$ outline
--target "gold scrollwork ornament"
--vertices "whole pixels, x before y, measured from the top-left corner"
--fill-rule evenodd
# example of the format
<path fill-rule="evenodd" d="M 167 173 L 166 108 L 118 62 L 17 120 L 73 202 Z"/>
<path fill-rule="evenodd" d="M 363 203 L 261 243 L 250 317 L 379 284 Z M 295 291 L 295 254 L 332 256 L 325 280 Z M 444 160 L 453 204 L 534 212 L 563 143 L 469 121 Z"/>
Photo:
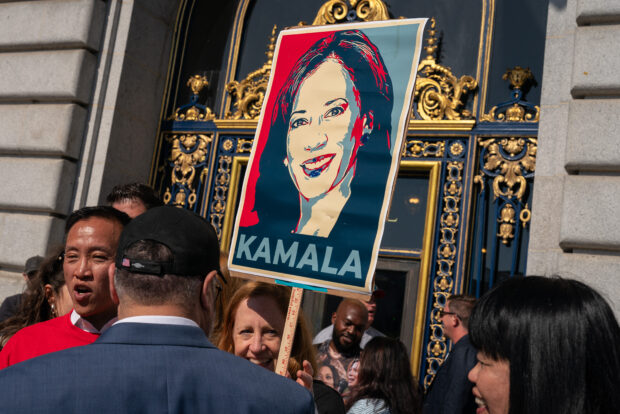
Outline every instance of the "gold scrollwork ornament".
<path fill-rule="evenodd" d="M 408 139 L 405 144 L 403 148 L 402 155 L 404 157 L 411 157 L 415 158 L 426 157 L 443 157 L 445 150 L 445 142 L 443 141 L 430 142 L 421 140 L 412 139 Z"/>
<path fill-rule="evenodd" d="M 477 88 L 477 82 L 473 77 L 465 75 L 458 78 L 453 75 L 450 68 L 437 64 L 434 54 L 437 48 L 437 41 L 435 28 L 436 24 L 435 18 L 431 18 L 428 31 L 427 45 L 424 49 L 428 55 L 419 63 L 418 70 L 421 74 L 417 77 L 414 92 L 414 97 L 417 101 L 417 112 L 424 120 L 437 121 L 445 119 L 452 120 L 468 119 L 472 117 L 471 111 L 461 108 L 463 104 L 462 100 L 468 92 L 473 91 Z"/>
<path fill-rule="evenodd" d="M 253 139 L 247 139 L 239 138 L 237 142 L 237 152 L 240 153 L 247 153 L 251 152 L 252 147 L 253 143 Z"/>
<path fill-rule="evenodd" d="M 363 21 L 371 21 L 388 20 L 389 16 L 388 9 L 384 2 L 380 0 L 350 0 L 346 1 L 342 0 L 329 0 L 322 5 L 313 21 L 312 25 L 320 25 L 340 23 L 346 21 L 350 11 L 354 10 L 357 17 Z"/>
<path fill-rule="evenodd" d="M 218 238 L 221 238 L 222 229 L 226 207 L 228 200 L 228 193 L 230 185 L 230 172 L 233 158 L 229 155 L 223 155 L 218 158 L 216 177 L 215 181 L 216 185 L 214 189 L 213 196 L 214 198 L 211 204 L 211 221 L 216 231 Z"/>
<path fill-rule="evenodd" d="M 530 69 L 518 66 L 507 70 L 502 77 L 503 80 L 508 80 L 514 92 L 514 99 L 506 103 L 492 107 L 489 113 L 485 114 L 481 117 L 481 121 L 492 122 L 538 122 L 540 115 L 540 107 L 522 100 L 523 94 L 523 87 L 529 81 L 534 79 L 533 75 Z"/>
<path fill-rule="evenodd" d="M 508 244 L 510 240 L 514 238 L 514 234 L 513 231 L 515 222 L 515 211 L 511 204 L 506 204 L 500 212 L 500 218 L 497 219 L 500 224 L 499 229 L 497 236 L 501 238 L 503 244 Z"/>
<path fill-rule="evenodd" d="M 201 90 L 209 85 L 207 78 L 203 75 L 192 75 L 189 79 L 186 85 L 192 90 L 191 102 L 176 109 L 174 115 L 170 117 L 171 120 L 182 121 L 212 121 L 215 119 L 215 115 L 211 109 L 198 103 L 199 94 Z"/>
<path fill-rule="evenodd" d="M 527 181 L 522 175 L 527 172 L 534 172 L 536 159 L 537 145 L 537 138 L 528 138 L 526 143 L 526 138 L 514 137 L 501 139 L 498 143 L 498 138 L 480 139 L 479 144 L 489 152 L 484 157 L 484 170 L 491 171 L 499 170 L 499 174 L 493 179 L 493 191 L 495 197 L 504 196 L 509 198 L 514 196 L 520 200 L 523 196 L 527 187 Z M 521 152 L 526 144 L 528 149 L 521 159 L 508 159 L 503 157 L 500 151 L 500 147 L 512 157 Z"/>
<path fill-rule="evenodd" d="M 194 181 L 196 177 L 196 170 L 197 166 L 205 161 L 209 145 L 212 141 L 212 137 L 202 134 L 184 134 L 180 135 L 173 135 L 165 139 L 173 145 L 168 160 L 172 165 L 172 172 L 170 180 L 171 187 L 167 188 L 164 197 L 164 202 L 169 203 L 172 197 L 170 188 L 176 185 L 181 187 L 175 196 L 174 204 L 181 206 L 185 206 L 186 200 L 191 208 L 196 201 L 196 190 L 194 187 Z M 207 170 L 203 170 L 198 179 L 204 180 Z M 188 196 L 183 188 L 191 190 Z"/>
<path fill-rule="evenodd" d="M 276 35 L 277 26 L 274 25 L 271 34 L 267 52 L 267 61 L 261 68 L 251 73 L 241 82 L 233 81 L 226 85 L 226 90 L 234 101 L 233 105 L 234 111 L 226 113 L 226 119 L 258 119 L 261 110 L 271 71 L 275 47 Z"/>

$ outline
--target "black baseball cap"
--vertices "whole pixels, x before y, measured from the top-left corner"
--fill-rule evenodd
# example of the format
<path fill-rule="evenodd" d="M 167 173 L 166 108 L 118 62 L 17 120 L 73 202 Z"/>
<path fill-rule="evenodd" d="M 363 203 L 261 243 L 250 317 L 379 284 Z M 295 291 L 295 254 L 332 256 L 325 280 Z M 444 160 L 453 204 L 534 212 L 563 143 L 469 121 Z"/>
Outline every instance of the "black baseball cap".
<path fill-rule="evenodd" d="M 124 228 L 119 241 L 115 263 L 117 268 L 127 270 L 133 273 L 160 275 L 170 274 L 184 276 L 205 276 L 214 269 L 220 272 L 219 261 L 220 256 L 218 239 L 214 227 L 202 217 L 188 210 L 171 206 L 161 206 L 150 209 L 133 219 Z M 172 258 L 167 261 L 152 261 L 130 257 L 125 252 L 134 242 L 148 240 L 160 243 L 168 247 L 172 253 Z"/>
<path fill-rule="evenodd" d="M 37 271 L 44 259 L 42 256 L 36 255 L 38 256 L 29 257 L 25 263 L 25 265 L 23 273 L 29 276 L 36 271 Z"/>

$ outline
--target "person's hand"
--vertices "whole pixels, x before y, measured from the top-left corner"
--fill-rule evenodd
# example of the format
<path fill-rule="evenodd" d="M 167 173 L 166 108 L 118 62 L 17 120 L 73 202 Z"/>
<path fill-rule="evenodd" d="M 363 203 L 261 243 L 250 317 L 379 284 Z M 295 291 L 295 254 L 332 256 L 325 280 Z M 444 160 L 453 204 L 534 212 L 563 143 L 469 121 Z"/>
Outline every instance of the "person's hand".
<path fill-rule="evenodd" d="M 303 364 L 303 370 L 297 370 L 297 378 L 296 382 L 307 389 L 313 394 L 313 371 L 312 366 L 308 360 L 304 360 L 302 366 Z"/>

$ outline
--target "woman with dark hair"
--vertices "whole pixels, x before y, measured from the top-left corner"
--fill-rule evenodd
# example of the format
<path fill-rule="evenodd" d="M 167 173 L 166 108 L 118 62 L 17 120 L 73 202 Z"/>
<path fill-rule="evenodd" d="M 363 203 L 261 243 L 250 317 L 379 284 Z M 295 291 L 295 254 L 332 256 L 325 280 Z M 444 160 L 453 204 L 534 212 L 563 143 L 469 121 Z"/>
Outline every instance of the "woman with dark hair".
<path fill-rule="evenodd" d="M 411 373 L 408 355 L 404 345 L 399 340 L 386 337 L 375 337 L 368 342 L 362 352 L 356 385 L 348 401 L 349 409 L 346 414 L 390 414 L 421 413 L 421 396 L 417 385 Z"/>
<path fill-rule="evenodd" d="M 279 238 L 288 242 L 299 242 L 300 256 L 310 241 L 306 236 L 329 238 L 329 246 L 346 246 L 329 252 L 332 265 L 337 268 L 321 275 L 327 280 L 342 283 L 343 267 L 355 249 L 359 262 L 359 269 L 367 269 L 373 256 L 372 251 L 378 229 L 388 175 L 392 160 L 390 150 L 391 141 L 393 98 L 392 82 L 377 47 L 359 29 L 331 32 L 320 39 L 298 59 L 279 92 L 273 108 L 268 138 L 259 156 L 259 174 L 256 182 L 254 204 L 248 201 L 240 223 L 245 240 L 268 235 L 274 241 Z M 255 267 L 255 261 L 237 254 L 234 264 Z M 296 274 L 316 277 L 316 270 L 297 265 Z M 282 271 L 278 264 L 265 260 L 265 270 Z M 359 272 L 351 282 L 362 284 L 364 280 Z M 354 229 L 356 237 L 352 240 L 350 229 Z"/>
<path fill-rule="evenodd" d="M 73 305 L 65 283 L 63 271 L 63 254 L 64 246 L 54 250 L 41 264 L 34 277 L 29 281 L 17 314 L 0 323 L 0 349 L 19 330 L 25 327 L 63 315 L 71 311 Z"/>
<path fill-rule="evenodd" d="M 469 330 L 470 340 L 478 350 L 478 364 L 469 372 L 469 378 L 475 385 L 473 391 L 479 406 L 478 414 L 563 414 L 568 413 L 591 414 L 615 413 L 620 407 L 620 350 L 620 328 L 610 307 L 598 292 L 580 282 L 568 279 L 530 276 L 506 281 L 484 295 L 477 304 L 471 316 Z"/>
<path fill-rule="evenodd" d="M 339 385 L 340 381 L 337 371 L 332 365 L 326 364 L 321 364 L 318 368 L 317 376 L 316 377 L 326 385 L 336 390 L 337 390 Z"/>
<path fill-rule="evenodd" d="M 377 48 L 360 30 L 335 31 L 316 42 L 297 62 L 280 91 L 277 99 L 268 140 L 261 157 L 257 196 L 257 210 L 261 221 L 273 214 L 280 216 L 283 212 L 273 208 L 274 200 L 260 200 L 260 185 L 275 186 L 282 197 L 298 199 L 299 210 L 290 213 L 288 232 L 327 237 L 340 219 L 350 223 L 354 212 L 342 212 L 351 198 L 362 196 L 365 188 L 385 182 L 390 163 L 390 142 L 393 95 L 391 80 Z M 366 205 L 378 214 L 382 198 Z M 281 168 L 285 164 L 288 174 Z"/>

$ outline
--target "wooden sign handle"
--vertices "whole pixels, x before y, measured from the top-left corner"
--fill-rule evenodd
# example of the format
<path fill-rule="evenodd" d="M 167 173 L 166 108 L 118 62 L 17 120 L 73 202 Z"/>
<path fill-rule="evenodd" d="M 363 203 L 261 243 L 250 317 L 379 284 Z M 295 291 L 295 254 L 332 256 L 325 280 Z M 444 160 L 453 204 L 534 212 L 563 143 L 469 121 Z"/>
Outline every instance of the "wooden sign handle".
<path fill-rule="evenodd" d="M 295 335 L 296 326 L 303 293 L 303 288 L 293 287 L 292 290 L 285 322 L 276 368 L 275 372 L 280 375 L 286 376 L 287 369 Z"/>

